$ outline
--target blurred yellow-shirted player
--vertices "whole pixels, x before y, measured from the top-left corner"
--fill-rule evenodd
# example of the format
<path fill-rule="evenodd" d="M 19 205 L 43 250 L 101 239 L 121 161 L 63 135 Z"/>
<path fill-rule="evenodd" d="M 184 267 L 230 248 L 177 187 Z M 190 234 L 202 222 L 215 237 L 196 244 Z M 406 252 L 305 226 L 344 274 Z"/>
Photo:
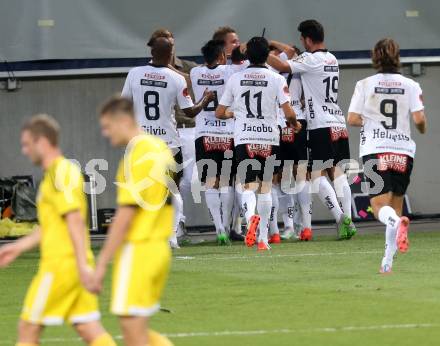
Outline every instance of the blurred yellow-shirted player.
<path fill-rule="evenodd" d="M 113 146 L 122 146 L 126 147 L 124 156 L 120 163 L 117 174 L 117 211 L 106 241 L 97 262 L 94 292 L 101 291 L 103 279 L 109 262 L 115 256 L 113 267 L 111 311 L 119 317 L 124 339 L 125 345 L 148 345 L 153 346 L 172 345 L 168 339 L 148 328 L 148 318 L 160 309 L 160 298 L 170 269 L 171 255 L 168 240 L 172 232 L 173 222 L 173 210 L 168 184 L 172 182 L 170 171 L 174 165 L 174 158 L 163 140 L 146 134 L 138 127 L 135 119 L 132 102 L 126 98 L 114 97 L 103 106 L 100 115 L 100 122 L 103 135 L 108 138 Z"/>
<path fill-rule="evenodd" d="M 100 317 L 97 298 L 83 287 L 91 280 L 93 261 L 93 255 L 90 248 L 90 241 L 85 222 L 87 218 L 87 200 L 83 190 L 84 181 L 79 168 L 64 157 L 58 147 L 59 126 L 54 119 L 46 115 L 33 116 L 24 126 L 21 137 L 22 151 L 31 161 L 44 169 L 44 176 L 39 187 L 37 198 L 37 205 L 39 228 L 30 235 L 0 249 L 0 266 L 5 266 L 12 262 L 19 254 L 40 244 L 41 259 L 38 272 L 31 283 L 24 304 L 19 327 L 19 340 L 17 345 L 24 346 L 38 345 L 39 337 L 44 326 L 57 325 L 66 322 L 72 324 L 79 334 L 87 344 L 95 346 L 115 345 L 114 341 L 105 331 L 99 321 Z"/>

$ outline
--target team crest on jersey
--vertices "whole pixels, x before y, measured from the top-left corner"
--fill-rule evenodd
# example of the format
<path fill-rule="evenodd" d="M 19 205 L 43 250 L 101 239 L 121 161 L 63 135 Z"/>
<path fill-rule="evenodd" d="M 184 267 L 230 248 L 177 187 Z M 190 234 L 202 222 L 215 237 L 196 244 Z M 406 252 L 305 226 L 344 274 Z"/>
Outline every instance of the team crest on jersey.
<path fill-rule="evenodd" d="M 340 127 L 330 127 L 330 137 L 332 142 L 338 141 L 340 139 L 348 139 L 348 132 L 346 128 Z"/>
<path fill-rule="evenodd" d="M 291 127 L 287 126 L 282 129 L 281 140 L 286 143 L 293 143 L 294 141 L 294 137 L 295 135 L 293 127 Z"/>
<path fill-rule="evenodd" d="M 389 153 L 376 154 L 379 161 L 377 167 L 378 171 L 385 171 L 389 170 L 394 171 L 400 173 L 405 173 L 407 169 L 408 160 L 408 156 L 403 154 Z"/>
<path fill-rule="evenodd" d="M 261 157 L 265 159 L 270 156 L 271 156 L 272 152 L 272 145 L 266 144 L 246 144 L 246 149 L 247 153 L 250 158 L 253 158 L 257 156 Z"/>
<path fill-rule="evenodd" d="M 203 143 L 205 151 L 205 152 L 216 151 L 223 151 L 232 150 L 233 144 L 233 140 L 232 138 L 222 137 L 218 137 L 206 136 L 204 137 L 203 138 Z"/>

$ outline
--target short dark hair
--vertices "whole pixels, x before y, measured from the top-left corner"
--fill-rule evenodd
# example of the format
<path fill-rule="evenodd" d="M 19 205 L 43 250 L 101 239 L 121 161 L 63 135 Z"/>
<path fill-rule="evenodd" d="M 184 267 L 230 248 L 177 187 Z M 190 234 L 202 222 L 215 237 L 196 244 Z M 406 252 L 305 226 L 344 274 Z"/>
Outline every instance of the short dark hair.
<path fill-rule="evenodd" d="M 324 29 L 322 25 L 317 21 L 313 19 L 309 19 L 311 20 L 306 20 L 300 23 L 298 27 L 298 30 L 304 38 L 309 38 L 315 43 L 320 43 L 324 41 Z"/>
<path fill-rule="evenodd" d="M 212 39 L 215 40 L 220 40 L 225 41 L 227 34 L 232 33 L 236 33 L 236 30 L 229 26 L 221 26 L 223 27 L 219 27 L 214 33 Z"/>
<path fill-rule="evenodd" d="M 22 128 L 22 132 L 29 131 L 33 137 L 37 138 L 44 137 L 47 139 L 52 146 L 58 146 L 59 141 L 59 137 L 60 127 L 57 121 L 52 117 L 46 114 L 38 114 L 33 116 L 23 124 Z"/>
<path fill-rule="evenodd" d="M 99 114 L 100 117 L 106 116 L 111 115 L 109 116 L 115 115 L 119 113 L 123 113 L 128 115 L 134 118 L 134 106 L 132 101 L 126 98 L 119 95 L 115 95 L 110 98 L 104 102 L 100 109 Z"/>
<path fill-rule="evenodd" d="M 266 38 L 262 37 L 252 37 L 247 43 L 246 48 L 246 54 L 251 64 L 260 64 L 265 63 L 267 59 L 270 52 L 269 44 Z"/>
<path fill-rule="evenodd" d="M 201 51 L 203 55 L 204 59 L 207 64 L 211 64 L 215 62 L 224 51 L 225 46 L 225 42 L 222 40 L 209 40 L 201 49 Z"/>
<path fill-rule="evenodd" d="M 372 57 L 373 67 L 380 72 L 397 72 L 401 66 L 400 61 L 400 50 L 399 46 L 397 42 L 390 38 L 385 38 L 378 41 L 375 45 L 372 51 Z"/>
<path fill-rule="evenodd" d="M 147 46 L 152 47 L 154 43 L 155 39 L 159 38 L 160 37 L 168 38 L 172 38 L 174 37 L 172 32 L 169 30 L 165 28 L 162 28 L 155 30 L 152 34 L 147 43 Z"/>

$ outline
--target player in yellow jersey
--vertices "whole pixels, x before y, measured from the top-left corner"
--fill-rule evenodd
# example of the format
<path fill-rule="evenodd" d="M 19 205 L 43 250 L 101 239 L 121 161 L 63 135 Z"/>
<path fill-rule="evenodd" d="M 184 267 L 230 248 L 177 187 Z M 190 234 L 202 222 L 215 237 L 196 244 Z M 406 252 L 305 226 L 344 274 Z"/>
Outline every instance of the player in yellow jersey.
<path fill-rule="evenodd" d="M 112 287 L 111 312 L 119 317 L 125 345 L 130 346 L 159 346 L 172 345 L 168 339 L 148 328 L 149 318 L 160 309 L 159 301 L 169 272 L 171 256 L 168 240 L 172 232 L 174 211 L 168 186 L 173 181 L 170 172 L 174 167 L 174 160 L 171 152 L 164 141 L 157 137 L 145 134 L 137 124 L 134 113 L 133 104 L 130 100 L 117 96 L 107 101 L 103 106 L 100 113 L 100 122 L 103 135 L 116 147 L 126 147 L 125 154 L 119 165 L 117 176 L 117 211 L 106 241 L 97 262 L 93 292 L 100 292 L 108 263 L 114 256 Z"/>
<path fill-rule="evenodd" d="M 44 169 L 44 176 L 39 187 L 37 202 L 39 228 L 31 234 L 13 243 L 0 247 L 0 267 L 4 267 L 11 263 L 22 253 L 40 245 L 41 258 L 38 272 L 33 280 L 26 297 L 18 328 L 18 346 L 34 346 L 39 344 L 39 338 L 44 326 L 57 325 L 66 322 L 72 325 L 87 344 L 94 346 L 115 346 L 114 341 L 101 325 L 97 297 L 86 290 L 84 286 L 89 283 L 93 272 L 91 268 L 94 261 L 90 246 L 89 234 L 86 226 L 87 214 L 87 200 L 83 190 L 83 179 L 79 169 L 63 156 L 58 146 L 59 126 L 55 120 L 47 115 L 36 115 L 26 122 L 22 129 L 21 138 L 22 151 L 34 164 Z"/>

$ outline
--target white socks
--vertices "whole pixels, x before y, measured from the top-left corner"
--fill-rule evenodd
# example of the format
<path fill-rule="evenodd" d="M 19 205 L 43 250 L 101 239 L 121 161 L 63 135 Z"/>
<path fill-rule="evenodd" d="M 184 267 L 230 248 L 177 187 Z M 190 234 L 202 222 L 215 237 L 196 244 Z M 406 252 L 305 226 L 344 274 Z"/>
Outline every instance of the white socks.
<path fill-rule="evenodd" d="M 347 179 L 347 176 L 344 174 L 334 179 L 333 183 L 337 198 L 340 203 L 341 207 L 342 205 L 343 214 L 351 218 L 352 214 L 351 202 L 351 191 L 350 186 Z"/>
<path fill-rule="evenodd" d="M 215 189 L 207 189 L 205 192 L 205 197 L 207 206 L 211 214 L 215 227 L 217 235 L 224 232 L 224 229 L 222 221 L 221 210 L 221 204 L 219 190 Z"/>
<path fill-rule="evenodd" d="M 235 186 L 233 210 L 232 211 L 233 224 L 233 228 L 237 233 L 241 233 L 242 217 L 243 210 L 242 209 L 242 192 L 243 194 L 242 186 L 239 184 L 235 185 Z"/>
<path fill-rule="evenodd" d="M 304 181 L 299 183 L 298 184 L 299 190 L 297 193 L 297 198 L 300 206 L 301 216 L 303 228 L 311 228 L 312 207 L 311 194 L 311 186 L 310 181 Z"/>
<path fill-rule="evenodd" d="M 268 232 L 269 222 L 272 206 L 272 193 L 267 193 L 265 194 L 258 194 L 257 207 L 258 215 L 260 216 L 259 233 L 259 237 L 258 241 L 268 242 Z M 243 197 L 244 195 L 246 193 L 243 193 Z"/>
<path fill-rule="evenodd" d="M 400 221 L 400 218 L 392 207 L 388 206 L 385 206 L 380 209 L 378 213 L 378 220 L 387 226 L 398 229 L 397 228 Z"/>
<path fill-rule="evenodd" d="M 279 186 L 277 185 L 273 185 L 272 188 L 271 192 L 272 200 L 272 204 L 270 218 L 270 223 L 269 227 L 270 233 L 271 235 L 279 233 L 278 222 L 279 197 L 279 195 L 281 191 Z"/>
<path fill-rule="evenodd" d="M 250 219 L 254 214 L 255 216 L 256 202 L 256 197 L 254 192 L 250 190 L 244 190 L 241 195 L 241 204 L 247 224 L 249 224 Z M 268 219 L 270 216 L 270 211 L 269 209 L 269 214 Z"/>
<path fill-rule="evenodd" d="M 337 223 L 343 214 L 337 199 L 336 194 L 333 188 L 325 176 L 321 176 L 315 179 L 319 179 L 319 188 L 318 195 L 323 204 L 327 207 L 334 217 Z"/>
<path fill-rule="evenodd" d="M 223 227 L 227 232 L 229 232 L 231 225 L 232 211 L 234 203 L 235 194 L 234 190 L 232 186 L 226 186 L 220 188 L 221 213 L 222 217 Z"/>
<path fill-rule="evenodd" d="M 379 221 L 386 225 L 386 229 L 385 240 L 386 238 L 385 253 L 382 262 L 382 267 L 386 264 L 392 267 L 393 259 L 394 255 L 397 250 L 397 244 L 396 240 L 397 234 L 397 230 L 400 222 L 400 218 L 392 207 L 388 206 L 384 206 L 379 210 L 378 215 Z"/>
<path fill-rule="evenodd" d="M 280 188 L 278 199 L 279 197 L 279 210 L 282 216 L 285 229 L 289 228 L 293 230 L 294 225 L 293 224 L 293 200 L 292 195 L 288 194 L 285 194 Z"/>

